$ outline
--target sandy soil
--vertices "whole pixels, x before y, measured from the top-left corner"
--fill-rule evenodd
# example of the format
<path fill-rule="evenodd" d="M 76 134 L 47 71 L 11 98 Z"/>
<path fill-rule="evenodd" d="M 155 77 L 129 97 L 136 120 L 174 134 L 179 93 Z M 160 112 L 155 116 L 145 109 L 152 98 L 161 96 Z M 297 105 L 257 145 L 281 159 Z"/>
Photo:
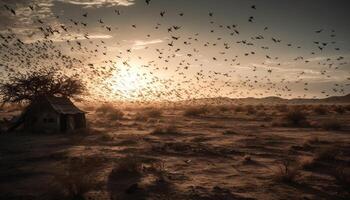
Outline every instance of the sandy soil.
<path fill-rule="evenodd" d="M 39 133 L 33 134 L 21 132 L 0 135 L 0 199 L 58 199 L 67 198 L 70 182 L 61 177 L 67 177 L 77 185 L 88 184 L 84 197 L 94 199 L 244 199 L 350 199 L 349 185 L 341 177 L 349 178 L 350 154 L 350 110 L 342 114 L 332 112 L 322 115 L 310 111 L 307 118 L 311 125 L 305 127 L 277 125 L 273 122 L 282 118 L 283 112 L 264 108 L 252 114 L 230 110 L 218 110 L 197 116 L 184 116 L 182 109 L 164 109 L 162 116 L 150 117 L 140 120 L 135 120 L 135 115 L 143 110 L 126 110 L 123 119 L 117 120 L 106 119 L 103 115 L 90 111 L 88 115 L 90 129 L 87 134 L 80 133 L 44 135 Z M 325 123 L 331 119 L 343 125 L 340 130 L 327 130 L 321 126 L 313 125 Z M 74 165 L 67 172 L 67 166 L 73 159 L 84 159 L 92 161 Z M 94 183 L 80 183 L 81 177 L 92 177 Z M 289 173 L 282 173 L 287 165 Z M 292 178 L 287 178 L 291 174 Z"/>

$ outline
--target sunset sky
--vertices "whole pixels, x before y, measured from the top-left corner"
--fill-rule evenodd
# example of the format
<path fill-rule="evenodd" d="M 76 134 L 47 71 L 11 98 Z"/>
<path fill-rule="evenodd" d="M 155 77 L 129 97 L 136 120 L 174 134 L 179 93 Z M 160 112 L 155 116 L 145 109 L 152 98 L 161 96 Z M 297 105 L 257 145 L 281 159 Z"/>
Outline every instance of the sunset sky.
<path fill-rule="evenodd" d="M 149 5 L 143 0 L 0 0 L 0 80 L 6 81 L 9 74 L 15 75 L 27 71 L 33 71 L 48 67 L 53 67 L 62 74 L 77 74 L 86 82 L 88 89 L 87 98 L 109 100 L 180 100 L 194 98 L 219 97 L 254 97 L 277 96 L 288 98 L 304 97 L 311 98 L 350 94 L 350 65 L 349 61 L 350 49 L 350 15 L 349 11 L 350 1 L 344 0 L 289 0 L 151 0 Z"/>

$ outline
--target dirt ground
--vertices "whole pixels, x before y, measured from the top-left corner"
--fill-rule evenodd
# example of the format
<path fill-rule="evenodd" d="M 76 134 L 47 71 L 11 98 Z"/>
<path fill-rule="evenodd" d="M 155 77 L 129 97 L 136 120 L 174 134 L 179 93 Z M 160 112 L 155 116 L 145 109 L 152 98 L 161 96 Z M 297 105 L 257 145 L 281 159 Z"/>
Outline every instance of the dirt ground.
<path fill-rule="evenodd" d="M 65 134 L 53 134 L 27 133 L 22 131 L 0 134 L 0 199 L 161 199 L 267 199 L 350 199 L 349 188 L 350 144 L 350 110 L 338 113 L 328 107 L 326 113 L 317 113 L 311 108 L 304 108 L 307 125 L 301 124 L 288 125 L 281 123 L 285 118 L 286 110 L 264 106 L 254 106 L 253 109 L 213 108 L 205 112 L 184 114 L 186 108 L 158 108 L 158 113 L 152 114 L 145 108 L 123 110 L 123 117 L 114 116 L 90 110 L 87 115 L 89 126 L 88 130 Z M 11 114 L 3 111 L 2 116 Z"/>

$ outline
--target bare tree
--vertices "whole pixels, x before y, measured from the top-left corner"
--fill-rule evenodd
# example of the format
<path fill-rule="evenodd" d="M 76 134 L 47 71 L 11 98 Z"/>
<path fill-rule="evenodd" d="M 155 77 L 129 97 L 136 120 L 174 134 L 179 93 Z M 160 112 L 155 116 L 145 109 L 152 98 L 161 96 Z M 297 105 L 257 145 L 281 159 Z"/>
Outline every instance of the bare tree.
<path fill-rule="evenodd" d="M 33 73 L 22 74 L 9 78 L 9 81 L 0 84 L 0 95 L 2 104 L 9 103 L 19 103 L 29 101 L 41 96 L 57 96 L 70 97 L 74 98 L 80 95 L 85 91 L 85 87 L 81 80 L 74 76 L 69 77 L 67 76 L 61 75 L 52 71 L 41 71 Z"/>

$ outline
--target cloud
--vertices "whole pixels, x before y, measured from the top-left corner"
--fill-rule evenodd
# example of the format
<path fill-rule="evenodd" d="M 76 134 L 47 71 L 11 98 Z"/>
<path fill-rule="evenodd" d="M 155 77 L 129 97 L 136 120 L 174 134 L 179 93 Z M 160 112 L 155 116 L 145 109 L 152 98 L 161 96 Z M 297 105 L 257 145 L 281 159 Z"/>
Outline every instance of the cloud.
<path fill-rule="evenodd" d="M 53 2 L 50 0 L 35 0 L 31 2 L 27 1 L 20 0 L 6 1 L 6 5 L 12 9 L 14 9 L 17 15 L 14 15 L 8 11 L 0 12 L 0 29 L 5 30 L 11 28 L 33 28 L 34 22 L 38 19 L 45 19 L 45 21 L 50 21 L 55 19 L 52 12 Z M 33 11 L 29 8 L 30 4 L 31 6 L 35 5 Z"/>
<path fill-rule="evenodd" d="M 76 33 L 74 34 L 65 35 L 59 34 L 61 35 L 56 35 L 56 37 L 52 38 L 53 37 L 49 38 L 54 42 L 61 42 L 69 40 L 71 41 L 76 40 L 80 40 L 93 39 L 109 39 L 113 37 L 111 35 L 101 34 L 95 34 L 87 35 L 87 38 L 82 34 Z"/>
<path fill-rule="evenodd" d="M 133 41 L 132 48 L 133 49 L 144 49 L 147 45 L 151 45 L 156 44 L 163 43 L 164 41 L 160 39 L 157 39 L 153 40 L 146 41 L 142 40 L 137 40 Z"/>
<path fill-rule="evenodd" d="M 103 6 L 107 7 L 120 6 L 130 6 L 135 4 L 134 0 L 58 0 L 58 1 L 66 3 L 68 3 L 76 5 L 80 5 L 86 8 L 96 7 L 98 8 Z"/>

